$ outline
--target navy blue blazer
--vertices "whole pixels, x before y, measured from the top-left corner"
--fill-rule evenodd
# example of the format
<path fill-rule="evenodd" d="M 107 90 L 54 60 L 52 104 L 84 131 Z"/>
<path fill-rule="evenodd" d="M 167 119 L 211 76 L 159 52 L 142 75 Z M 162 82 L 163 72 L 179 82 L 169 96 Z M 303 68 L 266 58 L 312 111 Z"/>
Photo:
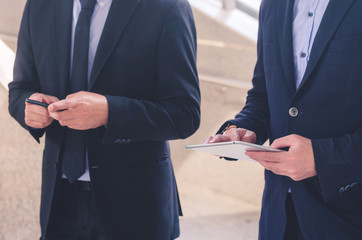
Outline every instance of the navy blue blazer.
<path fill-rule="evenodd" d="M 185 138 L 195 132 L 200 123 L 200 96 L 196 66 L 196 31 L 190 6 L 186 0 L 113 0 L 97 51 L 90 79 L 89 91 L 105 95 L 109 104 L 109 118 L 107 126 L 87 131 L 90 176 L 93 184 L 96 208 L 103 226 L 109 239 L 156 240 L 170 240 L 179 236 L 179 206 L 177 190 L 167 140 Z M 58 181 L 60 177 L 61 164 L 59 160 L 64 130 L 56 121 L 46 129 L 32 130 L 27 127 L 24 121 L 25 98 L 36 92 L 52 95 L 64 100 L 67 94 L 66 89 L 69 78 L 72 14 L 73 0 L 29 0 L 26 5 L 20 31 L 14 73 L 14 81 L 9 84 L 9 110 L 12 116 L 37 139 L 46 133 L 43 161 L 41 207 L 40 215 L 42 235 L 45 236 L 52 208 L 57 206 Z"/>
<path fill-rule="evenodd" d="M 228 122 L 256 132 L 260 145 L 268 139 L 272 140 L 291 134 L 297 134 L 311 139 L 316 163 L 317 176 L 301 181 L 296 182 L 287 177 L 277 175 L 269 171 L 265 171 L 265 186 L 260 223 L 259 239 L 282 240 L 286 224 L 285 201 L 289 186 L 291 187 L 296 213 L 306 240 L 319 240 L 324 239 L 333 240 L 362 239 L 362 37 L 362 0 L 331 0 L 328 6 L 313 45 L 309 63 L 300 87 L 296 90 L 294 71 L 292 37 L 292 21 L 294 0 L 264 0 L 261 4 L 258 43 L 258 57 L 253 78 L 253 87 L 248 93 L 246 105 L 236 117 Z M 296 117 L 290 116 L 289 111 L 293 106 L 300 112 Z"/>

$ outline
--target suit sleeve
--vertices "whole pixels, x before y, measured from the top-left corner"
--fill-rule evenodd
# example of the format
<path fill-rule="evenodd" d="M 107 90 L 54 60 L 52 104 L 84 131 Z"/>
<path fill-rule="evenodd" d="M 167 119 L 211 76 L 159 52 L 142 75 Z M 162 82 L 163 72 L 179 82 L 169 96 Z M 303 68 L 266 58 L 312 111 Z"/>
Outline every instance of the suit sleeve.
<path fill-rule="evenodd" d="M 334 138 L 316 139 L 312 139 L 312 143 L 316 166 L 317 173 L 322 195 L 325 201 L 328 202 L 340 195 L 345 193 L 362 184 L 362 172 L 361 174 L 362 166 L 362 129 L 359 129 L 358 131 L 352 134 Z M 359 193 L 362 197 L 361 189 L 359 186 Z"/>
<path fill-rule="evenodd" d="M 236 115 L 234 119 L 230 120 L 223 124 L 218 132 L 219 134 L 229 124 L 233 125 L 250 130 L 256 133 L 257 137 L 257 144 L 263 144 L 268 138 L 267 128 L 269 120 L 269 108 L 266 87 L 264 71 L 263 50 L 263 17 L 262 19 L 263 2 L 260 9 L 259 22 L 258 40 L 257 47 L 257 62 L 254 71 L 252 82 L 253 86 L 248 92 L 246 103 L 244 107 L 241 112 Z"/>
<path fill-rule="evenodd" d="M 25 99 L 36 92 L 40 92 L 40 86 L 34 59 L 32 48 L 29 25 L 30 0 L 26 4 L 24 12 L 18 37 L 18 44 L 14 68 L 13 81 L 9 85 L 9 113 L 19 122 L 21 126 L 28 130 L 33 137 L 39 142 L 39 138 L 44 134 L 45 130 L 43 129 L 35 129 L 31 128 L 25 124 Z"/>
<path fill-rule="evenodd" d="M 192 14 L 191 8 L 187 1 L 180 0 L 170 9 L 165 20 L 159 43 L 157 55 L 157 87 L 152 100 L 144 100 L 129 98 L 121 96 L 106 96 L 109 104 L 109 112 L 108 123 L 103 138 L 103 143 L 113 143 L 115 139 L 127 139 L 127 141 L 158 141 L 185 138 L 191 135 L 198 129 L 200 122 L 200 94 L 196 64 L 196 31 Z"/>

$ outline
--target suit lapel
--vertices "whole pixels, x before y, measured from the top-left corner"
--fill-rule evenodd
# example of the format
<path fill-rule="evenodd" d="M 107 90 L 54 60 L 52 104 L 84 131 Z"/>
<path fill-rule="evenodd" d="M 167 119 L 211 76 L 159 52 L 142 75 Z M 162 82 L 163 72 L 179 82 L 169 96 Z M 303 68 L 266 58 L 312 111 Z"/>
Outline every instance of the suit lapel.
<path fill-rule="evenodd" d="M 93 66 L 91 73 L 90 82 L 88 86 L 88 91 L 92 88 L 96 79 L 104 65 L 111 54 L 126 27 L 128 22 L 139 4 L 140 0 L 113 0 L 103 31 L 97 50 Z"/>
<path fill-rule="evenodd" d="M 293 54 L 293 37 L 292 33 L 293 13 L 294 0 L 280 0 L 277 8 L 279 12 L 278 11 L 279 21 L 279 40 L 282 59 L 282 65 L 284 74 L 290 88 L 294 93 L 296 88 L 295 83 L 294 63 Z"/>
<path fill-rule="evenodd" d="M 55 0 L 54 10 L 55 22 L 55 31 L 56 53 L 57 61 L 58 65 L 59 87 L 59 97 L 62 99 L 66 97 L 67 84 L 69 80 L 70 70 L 70 62 L 71 40 L 72 16 L 73 0 Z"/>
<path fill-rule="evenodd" d="M 331 0 L 327 8 L 319 28 L 312 47 L 310 59 L 308 64 L 299 89 L 303 86 L 310 76 L 318 63 L 323 53 L 334 34 L 345 15 L 350 8 L 354 0 Z"/>

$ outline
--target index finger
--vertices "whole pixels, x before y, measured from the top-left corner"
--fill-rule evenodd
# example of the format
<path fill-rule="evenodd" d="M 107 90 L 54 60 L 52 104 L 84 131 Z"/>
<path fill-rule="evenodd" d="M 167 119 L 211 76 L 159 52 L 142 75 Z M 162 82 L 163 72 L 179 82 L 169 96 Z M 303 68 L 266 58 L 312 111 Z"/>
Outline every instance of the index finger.
<path fill-rule="evenodd" d="M 28 102 L 26 102 L 25 105 L 26 105 L 26 109 L 25 109 L 26 111 L 34 113 L 45 116 L 46 115 L 50 116 L 49 115 L 48 110 L 46 107 L 33 104 L 32 104 Z"/>
<path fill-rule="evenodd" d="M 203 144 L 208 144 L 211 140 L 213 137 L 212 136 L 209 136 L 204 140 Z"/>
<path fill-rule="evenodd" d="M 230 141 L 230 139 L 224 135 L 221 135 L 219 134 L 215 136 L 211 139 L 210 139 L 209 143 L 213 143 L 224 142 Z"/>

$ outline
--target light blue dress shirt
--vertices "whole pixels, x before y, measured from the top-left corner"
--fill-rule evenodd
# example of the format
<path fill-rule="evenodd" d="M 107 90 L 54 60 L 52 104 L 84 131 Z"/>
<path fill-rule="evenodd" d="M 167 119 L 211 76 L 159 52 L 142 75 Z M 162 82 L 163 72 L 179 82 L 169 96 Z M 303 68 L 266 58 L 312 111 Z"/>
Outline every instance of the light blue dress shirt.
<path fill-rule="evenodd" d="M 296 88 L 298 88 L 302 80 L 306 70 L 309 61 L 310 55 L 314 41 L 316 35 L 325 12 L 330 0 L 295 0 L 293 12 L 293 57 L 294 61 L 295 73 Z M 291 189 L 289 188 L 288 192 L 291 192 Z"/>
<path fill-rule="evenodd" d="M 91 19 L 90 34 L 89 52 L 88 65 L 88 82 L 89 80 L 92 69 L 95 56 L 97 49 L 106 20 L 111 6 L 112 0 L 97 0 L 97 2 Z M 81 9 L 81 5 L 80 0 L 73 0 L 73 14 L 72 33 L 71 56 L 71 64 L 70 71 L 72 71 L 73 52 L 74 46 L 74 35 L 76 26 Z M 88 151 L 86 154 L 86 168 L 85 173 L 77 180 L 82 181 L 90 181 L 89 169 L 88 162 Z M 62 178 L 66 178 L 64 174 L 63 174 Z"/>
<path fill-rule="evenodd" d="M 301 82 L 306 70 L 315 37 L 317 33 L 326 9 L 329 3 L 329 0 L 295 0 L 293 14 L 293 49 L 295 72 L 296 87 L 298 88 Z"/>

